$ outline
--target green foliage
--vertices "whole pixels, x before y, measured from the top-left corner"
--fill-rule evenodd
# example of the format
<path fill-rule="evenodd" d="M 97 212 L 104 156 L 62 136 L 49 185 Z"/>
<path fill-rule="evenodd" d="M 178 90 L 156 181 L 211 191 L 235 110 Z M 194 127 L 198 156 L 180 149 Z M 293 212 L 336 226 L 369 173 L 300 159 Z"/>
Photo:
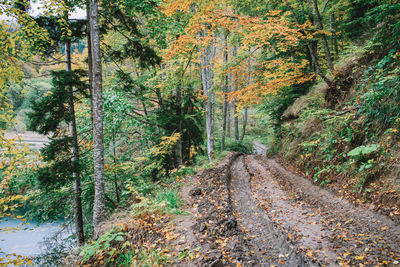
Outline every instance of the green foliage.
<path fill-rule="evenodd" d="M 400 22 L 399 18 L 400 8 L 400 3 L 397 1 L 383 1 L 383 2 L 375 0 L 375 6 L 370 10 L 366 13 L 365 20 L 371 25 L 376 26 L 377 30 L 373 41 L 381 44 L 383 48 L 390 47 L 394 47 L 398 49 L 400 46 L 400 42 L 398 41 L 400 37 Z"/>
<path fill-rule="evenodd" d="M 51 71 L 52 79 L 52 90 L 40 98 L 34 99 L 31 104 L 31 110 L 27 115 L 29 119 L 29 128 L 42 134 L 52 134 L 50 141 L 41 150 L 42 159 L 46 164 L 32 171 L 29 178 L 24 181 L 32 189 L 29 193 L 30 199 L 28 206 L 27 216 L 34 218 L 41 222 L 51 220 L 55 220 L 61 217 L 70 218 L 72 217 L 69 209 L 72 205 L 71 191 L 73 190 L 72 185 L 72 172 L 82 169 L 86 162 L 83 158 L 77 165 L 72 165 L 71 154 L 72 139 L 65 133 L 66 127 L 70 121 L 74 119 L 68 109 L 68 102 L 71 96 L 70 86 L 75 91 L 76 95 L 71 97 L 77 102 L 75 97 L 80 96 L 87 96 L 87 84 L 81 79 L 85 72 L 78 70 L 71 72 L 63 71 Z M 92 195 L 84 199 L 87 200 L 85 207 L 91 207 Z M 86 191 L 84 195 L 88 193 L 91 191 Z M 90 188 L 89 184 L 86 188 Z"/>
<path fill-rule="evenodd" d="M 113 31 L 121 33 L 119 40 L 120 42 L 118 47 L 112 47 L 107 45 L 107 54 L 106 58 L 114 60 L 116 62 L 123 62 L 126 60 L 138 60 L 139 65 L 142 69 L 153 67 L 160 64 L 161 60 L 152 47 L 142 40 L 143 34 L 140 27 L 140 23 L 137 18 L 139 12 L 147 16 L 156 11 L 154 7 L 154 3 L 149 1 L 127 1 L 114 1 L 110 2 L 104 2 L 102 5 L 102 16 L 106 21 L 106 23 L 102 23 L 102 32 Z M 123 23 L 118 22 L 123 21 Z"/>
<path fill-rule="evenodd" d="M 225 150 L 226 149 L 227 151 L 240 152 L 246 154 L 250 154 L 252 151 L 252 144 L 249 142 L 245 143 L 239 142 L 227 142 Z"/>
<path fill-rule="evenodd" d="M 314 170 L 316 171 L 313 176 L 314 180 L 314 182 L 318 182 L 319 184 L 319 185 L 323 186 L 323 185 L 331 183 L 331 180 L 328 178 L 330 173 L 335 169 L 335 166 L 331 165 L 328 165 L 328 166 L 320 168 L 319 167 L 315 167 Z"/>
<path fill-rule="evenodd" d="M 346 35 L 352 38 L 358 38 L 366 31 L 372 27 L 376 27 L 376 23 L 372 23 L 375 22 L 365 15 L 379 5 L 379 0 L 354 0 L 350 7 L 345 5 L 341 8 L 350 8 L 344 12 L 348 12 L 349 15 L 341 26 L 343 29 Z"/>
<path fill-rule="evenodd" d="M 268 114 L 272 123 L 272 126 L 277 135 L 280 135 L 280 127 L 282 123 L 282 116 L 285 111 L 289 106 L 293 104 L 295 100 L 306 93 L 311 86 L 311 82 L 306 83 L 294 85 L 290 87 L 284 89 L 280 91 L 275 94 L 271 94 L 268 98 L 267 97 L 261 106 L 260 109 Z"/>
<path fill-rule="evenodd" d="M 181 167 L 173 170 L 170 174 L 171 183 L 176 182 L 174 181 L 179 181 L 184 178 L 185 178 L 185 176 L 193 174 L 197 171 L 196 170 L 194 166 L 183 166 Z M 168 183 L 168 180 L 165 181 Z"/>
<path fill-rule="evenodd" d="M 69 114 L 67 105 L 69 96 L 69 91 L 68 93 L 69 86 L 71 86 L 84 95 L 88 95 L 86 90 L 88 89 L 87 84 L 81 80 L 84 73 L 82 70 L 77 70 L 70 72 L 61 70 L 63 71 L 55 71 L 51 72 L 53 89 L 48 95 L 40 99 L 35 99 L 31 104 L 32 111 L 27 114 L 31 123 L 28 126 L 29 129 L 42 134 L 55 133 L 59 130 L 62 123 L 64 122 L 68 122 L 72 119 Z"/>
<path fill-rule="evenodd" d="M 159 188 L 155 191 L 151 192 L 151 194 L 147 194 L 140 198 L 140 202 L 138 203 L 132 204 L 132 215 L 135 216 L 142 214 L 146 214 L 150 212 L 153 213 L 158 213 L 163 214 L 167 213 L 174 214 L 180 214 L 185 213 L 181 209 L 182 202 L 176 190 L 169 190 L 165 188 Z"/>
<path fill-rule="evenodd" d="M 400 110 L 398 107 L 400 104 L 400 67 L 398 67 L 398 60 L 400 53 L 396 50 L 393 49 L 376 64 L 371 67 L 366 73 L 364 78 L 364 82 L 360 87 L 360 113 L 365 114 L 370 122 L 380 125 L 383 130 L 395 124 L 396 119 L 400 117 Z"/>
<path fill-rule="evenodd" d="M 71 160 L 69 154 L 71 150 L 71 139 L 67 136 L 63 135 L 59 136 L 62 129 L 65 123 L 69 123 L 73 119 L 68 109 L 68 103 L 70 96 L 69 87 L 75 88 L 78 92 L 85 93 L 88 85 L 81 81 L 82 71 L 66 72 L 68 71 L 55 71 L 51 73 L 53 77 L 52 82 L 53 90 L 46 96 L 38 100 L 34 100 L 32 104 L 32 111 L 27 114 L 30 120 L 29 128 L 42 134 L 53 133 L 53 138 L 51 138 L 51 142 L 44 147 L 41 152 L 45 161 L 53 163 L 52 164 L 38 171 L 38 179 L 45 185 L 55 185 L 56 183 L 70 178 L 73 170 L 79 168 L 79 166 L 72 166 Z"/>
<path fill-rule="evenodd" d="M 299 153 L 294 156 L 296 161 L 307 170 L 307 173 L 313 177 L 314 181 L 323 185 L 332 182 L 339 175 L 343 175 L 349 171 L 349 165 L 346 151 L 347 147 L 351 146 L 355 139 L 355 130 L 351 126 L 352 120 L 350 116 L 338 117 L 329 118 L 332 114 L 332 110 L 326 109 L 322 109 L 309 108 L 302 112 L 296 124 L 297 133 L 293 134 L 291 138 L 297 138 L 302 140 L 297 147 L 292 153 Z M 303 135 L 302 131 L 307 130 L 310 126 L 308 123 L 314 119 L 320 125 L 310 127 L 318 127 L 319 131 L 313 131 L 311 136 Z M 292 132 L 292 129 L 287 129 Z"/>
<path fill-rule="evenodd" d="M 45 29 L 48 35 L 49 40 L 45 41 L 41 41 L 40 44 L 43 48 L 45 55 L 51 55 L 59 50 L 59 44 L 64 42 L 66 40 L 66 36 L 62 34 L 65 29 L 63 29 L 65 22 L 60 17 L 50 16 L 40 16 L 34 19 L 40 28 Z M 86 26 L 87 22 L 84 20 L 72 20 L 68 22 L 69 38 L 71 42 L 76 42 L 85 37 L 86 33 Z"/>
<path fill-rule="evenodd" d="M 372 145 L 360 146 L 355 148 L 347 154 L 354 159 L 353 164 L 359 167 L 357 177 L 358 175 L 358 180 L 356 188 L 353 192 L 359 192 L 364 186 L 370 177 L 373 177 L 379 171 L 377 168 L 377 158 L 381 149 L 381 144 L 370 144 Z"/>
<path fill-rule="evenodd" d="M 94 257 L 98 259 L 104 263 L 102 264 L 109 264 L 114 255 L 117 251 L 116 246 L 120 247 L 122 249 L 126 248 L 130 248 L 130 243 L 125 241 L 128 233 L 121 231 L 123 229 L 117 227 L 102 235 L 97 240 L 92 242 L 92 243 L 85 246 L 81 249 L 80 255 L 82 258 L 82 263 L 86 262 L 90 259 Z"/>
<path fill-rule="evenodd" d="M 178 210 L 181 208 L 181 200 L 176 190 L 164 190 L 166 191 L 161 191 L 157 194 L 156 199 L 157 202 L 160 203 L 165 203 L 170 213 Z"/>
<path fill-rule="evenodd" d="M 372 153 L 377 151 L 382 147 L 378 144 L 373 144 L 365 146 L 360 146 L 353 149 L 350 152 L 349 151 L 347 155 L 355 158 L 361 158 L 371 154 Z"/>
<path fill-rule="evenodd" d="M 121 254 L 117 260 L 119 266 L 124 266 L 128 267 L 133 265 L 131 264 L 134 262 L 141 264 L 139 265 L 145 267 L 159 266 L 163 266 L 167 263 L 168 257 L 167 257 L 161 253 L 155 248 L 148 250 L 138 250 L 126 252 Z M 134 252 L 137 251 L 137 253 Z"/>
<path fill-rule="evenodd" d="M 348 14 L 343 23 L 338 25 L 343 29 L 343 31 L 346 35 L 353 39 L 359 38 L 366 33 L 369 35 L 374 34 L 373 42 L 385 48 L 394 46 L 398 47 L 400 43 L 395 40 L 399 40 L 399 36 L 400 22 L 398 16 L 400 9 L 400 3 L 395 1 L 363 0 L 355 0 L 349 5 L 345 5 L 338 7 Z"/>

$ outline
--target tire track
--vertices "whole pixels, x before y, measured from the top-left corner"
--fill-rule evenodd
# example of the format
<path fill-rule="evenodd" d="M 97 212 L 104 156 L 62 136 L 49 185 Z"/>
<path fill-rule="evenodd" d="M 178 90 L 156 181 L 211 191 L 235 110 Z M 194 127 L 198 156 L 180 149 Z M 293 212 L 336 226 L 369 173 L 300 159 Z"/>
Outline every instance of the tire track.
<path fill-rule="evenodd" d="M 190 193 L 196 221 L 192 228 L 201 246 L 201 256 L 195 261 L 198 266 L 355 266 L 398 266 L 400 259 L 400 241 L 399 228 L 394 223 L 371 211 L 359 208 L 323 189 L 312 184 L 305 178 L 289 172 L 277 163 L 262 156 L 245 156 L 233 152 L 213 168 L 199 173 L 196 177 L 197 181 Z"/>
<path fill-rule="evenodd" d="M 247 235 L 249 239 L 249 243 L 252 248 L 251 252 L 255 254 L 261 266 L 269 266 L 273 265 L 286 266 L 312 266 L 309 262 L 305 260 L 304 256 L 298 253 L 296 248 L 287 238 L 287 236 L 277 229 L 272 221 L 262 208 L 258 207 L 257 203 L 252 194 L 250 187 L 250 175 L 247 171 L 244 162 L 244 157 L 242 156 L 233 162 L 232 168 L 231 189 L 231 195 L 233 203 L 233 209 L 238 219 L 239 224 Z"/>
<path fill-rule="evenodd" d="M 399 227 L 393 222 L 382 216 L 371 211 L 356 207 L 347 201 L 339 198 L 324 189 L 314 185 L 305 178 L 289 172 L 273 160 L 269 160 L 265 157 L 255 156 L 247 156 L 244 161 L 248 171 L 253 177 L 250 184 L 251 192 L 275 224 L 282 232 L 287 234 L 296 246 L 303 251 L 310 260 L 324 266 L 335 266 L 339 265 L 346 266 L 398 266 L 400 258 L 400 236 Z"/>

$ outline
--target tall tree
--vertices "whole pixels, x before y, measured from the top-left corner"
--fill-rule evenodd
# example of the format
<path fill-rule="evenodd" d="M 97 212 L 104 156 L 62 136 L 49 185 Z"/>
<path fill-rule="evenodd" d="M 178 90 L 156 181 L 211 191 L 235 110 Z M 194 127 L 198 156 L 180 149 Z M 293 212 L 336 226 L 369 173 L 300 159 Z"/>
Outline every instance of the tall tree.
<path fill-rule="evenodd" d="M 238 99 L 234 98 L 233 103 L 234 123 L 234 131 L 235 141 L 238 142 L 239 140 L 239 117 L 237 105 L 237 100 Z M 235 71 L 233 74 L 232 82 L 233 92 L 238 91 L 238 73 Z M 238 48 L 235 44 L 232 50 L 232 56 L 233 60 L 236 60 L 237 58 L 237 52 Z"/>
<path fill-rule="evenodd" d="M 206 122 L 207 144 L 207 153 L 210 163 L 212 160 L 214 149 L 214 103 L 214 93 L 213 89 L 214 83 L 214 62 L 215 52 L 216 48 L 213 40 L 209 41 L 211 42 L 200 48 L 200 58 L 201 76 L 203 89 L 203 93 L 206 97 L 205 110 Z M 204 28 L 200 33 L 202 39 L 207 38 L 207 34 L 213 34 L 211 33 L 207 33 L 205 25 Z M 213 39 L 212 35 L 210 39 Z"/>
<path fill-rule="evenodd" d="M 92 57 L 92 70 L 93 74 L 92 83 L 93 123 L 94 158 L 94 183 L 95 191 L 93 211 L 93 224 L 95 237 L 98 236 L 100 229 L 100 224 L 104 219 L 106 214 L 105 203 L 105 187 L 104 164 L 103 118 L 103 107 L 102 84 L 102 64 L 100 46 L 100 40 L 98 4 L 98 0 L 89 0 L 90 18 L 91 47 Z"/>
<path fill-rule="evenodd" d="M 330 14 L 330 19 L 329 17 L 330 23 L 330 28 L 332 36 L 331 37 L 331 47 L 332 51 L 335 51 L 335 57 L 337 58 L 339 53 L 338 40 L 337 32 L 336 27 L 336 22 L 335 13 L 332 11 Z"/>
<path fill-rule="evenodd" d="M 16 11 L 22 19 L 19 22 L 32 26 L 31 22 L 35 22 L 35 27 L 40 27 L 43 31 L 47 33 L 46 37 L 33 44 L 42 55 L 50 55 L 59 49 L 61 43 L 65 44 L 65 72 L 52 73 L 53 77 L 54 92 L 64 95 L 58 99 L 50 97 L 44 99 L 47 103 L 42 102 L 34 108 L 34 112 L 31 115 L 33 129 L 43 133 L 51 132 L 55 133 L 61 123 L 68 123 L 70 135 L 66 147 L 70 148 L 71 160 L 64 160 L 70 172 L 61 171 L 64 177 L 68 176 L 73 179 L 74 189 L 74 215 L 76 235 L 76 239 L 78 246 L 84 245 L 84 237 L 81 194 L 79 156 L 78 136 L 77 135 L 74 102 L 74 86 L 78 86 L 80 90 L 85 90 L 84 84 L 80 82 L 77 73 L 72 71 L 71 56 L 71 39 L 77 39 L 81 37 L 83 29 L 81 21 L 69 23 L 68 18 L 68 12 L 72 5 L 70 1 L 64 1 L 58 6 L 52 6 L 52 8 L 58 9 L 60 13 L 67 14 L 61 18 L 52 16 L 51 12 L 44 16 L 34 17 L 29 16 L 28 10 L 31 6 L 23 1 L 16 1 L 14 4 Z M 49 114 L 49 110 L 59 109 L 59 111 L 63 111 L 58 105 L 67 105 L 68 109 L 56 115 L 57 114 Z M 61 151 L 55 143 L 61 144 L 59 139 L 47 147 L 48 151 L 56 150 Z M 51 119 L 39 118 L 42 114 L 48 114 Z M 46 105 L 51 103 L 54 107 Z M 59 166 L 64 165 L 59 162 Z M 51 156 L 46 159 L 54 158 Z M 65 102 L 60 101 L 62 98 Z M 77 84 L 73 84 L 76 80 Z"/>
<path fill-rule="evenodd" d="M 329 46 L 327 38 L 325 32 L 324 34 L 324 30 L 322 18 L 320 11 L 319 12 L 318 2 L 317 0 L 313 0 L 313 4 L 316 16 L 316 19 L 318 27 L 321 33 L 321 37 L 323 42 L 324 49 L 327 61 L 328 67 L 331 71 L 334 71 L 333 61 L 332 60 Z"/>
<path fill-rule="evenodd" d="M 71 155 L 72 175 L 74 186 L 74 215 L 76 235 L 76 239 L 78 246 L 82 246 L 84 243 L 84 233 L 83 224 L 82 207 L 82 203 L 81 194 L 82 194 L 80 177 L 79 164 L 79 153 L 78 136 L 77 132 L 75 111 L 74 102 L 74 95 L 72 83 L 67 86 L 68 94 L 68 111 L 70 119 L 68 123 L 71 141 Z M 65 41 L 66 72 L 72 72 L 71 55 L 71 41 L 68 36 Z"/>
<path fill-rule="evenodd" d="M 319 60 L 317 46 L 316 48 L 314 44 L 313 46 L 313 42 L 306 37 L 304 40 L 306 43 L 308 51 L 312 61 L 315 68 L 315 73 L 319 75 L 328 85 L 333 85 L 333 81 L 328 78 L 323 71 L 321 64 Z M 305 31 L 303 26 L 298 17 L 294 9 L 288 0 L 285 0 L 285 3 L 288 9 L 289 9 L 293 19 L 297 25 L 300 29 L 300 32 L 304 35 L 302 36 L 307 36 L 307 32 Z"/>
<path fill-rule="evenodd" d="M 181 138 L 182 127 L 182 86 L 180 82 L 179 81 L 176 87 L 176 116 L 177 120 L 176 125 L 176 132 L 180 134 L 180 137 L 176 144 L 175 148 L 176 154 L 176 163 L 177 167 L 183 165 L 182 144 L 182 136 Z"/>
<path fill-rule="evenodd" d="M 223 83 L 223 106 L 222 110 L 223 112 L 222 133 L 221 148 L 222 152 L 225 148 L 226 133 L 227 123 L 228 104 L 228 99 L 227 95 L 229 87 L 229 75 L 227 71 L 227 67 L 229 58 L 228 47 L 228 33 L 229 32 L 225 31 L 224 36 L 223 60 L 223 66 L 225 73 L 224 72 Z"/>

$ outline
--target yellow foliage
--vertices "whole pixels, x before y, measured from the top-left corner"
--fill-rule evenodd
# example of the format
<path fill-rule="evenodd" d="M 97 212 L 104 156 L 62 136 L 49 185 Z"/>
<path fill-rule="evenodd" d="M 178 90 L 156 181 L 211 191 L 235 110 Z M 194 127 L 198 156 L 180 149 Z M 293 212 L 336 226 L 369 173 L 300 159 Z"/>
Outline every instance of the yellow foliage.
<path fill-rule="evenodd" d="M 193 53 L 197 53 L 196 59 L 204 52 L 202 48 L 210 45 L 219 46 L 223 45 L 218 39 L 217 32 L 222 30 L 240 38 L 240 43 L 234 44 L 238 51 L 238 56 L 232 60 L 228 69 L 223 66 L 222 61 L 224 47 L 218 47 L 220 52 L 214 59 L 213 65 L 220 74 L 231 74 L 235 83 L 233 92 L 228 94 L 229 101 L 237 101 L 239 108 L 253 104 L 257 104 L 269 94 L 274 94 L 283 89 L 292 85 L 302 83 L 311 79 L 312 75 L 305 75 L 303 70 L 307 67 L 307 60 L 296 62 L 289 58 L 274 58 L 269 60 L 259 61 L 259 55 L 267 47 L 271 55 L 280 52 L 289 54 L 298 44 L 302 38 L 313 38 L 313 35 L 303 37 L 298 28 L 308 29 L 313 26 L 305 24 L 300 26 L 292 24 L 285 13 L 279 10 L 271 11 L 261 17 L 253 17 L 236 14 L 226 2 L 217 0 L 196 2 L 190 7 L 193 1 L 189 0 L 168 1 L 164 9 L 164 13 L 170 16 L 178 12 L 191 13 L 191 18 L 184 34 L 179 36 L 164 52 L 164 62 L 175 61 L 181 57 L 185 58 Z"/>

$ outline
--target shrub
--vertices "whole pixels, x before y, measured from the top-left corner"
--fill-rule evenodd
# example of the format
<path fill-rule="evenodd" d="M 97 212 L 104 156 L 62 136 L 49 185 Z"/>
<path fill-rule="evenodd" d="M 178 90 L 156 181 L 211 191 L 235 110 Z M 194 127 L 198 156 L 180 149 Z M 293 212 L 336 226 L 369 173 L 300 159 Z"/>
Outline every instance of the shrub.
<path fill-rule="evenodd" d="M 238 152 L 248 154 L 250 154 L 252 150 L 251 145 L 250 143 L 234 142 L 232 143 L 228 143 L 226 146 L 226 150 L 229 151 Z"/>

